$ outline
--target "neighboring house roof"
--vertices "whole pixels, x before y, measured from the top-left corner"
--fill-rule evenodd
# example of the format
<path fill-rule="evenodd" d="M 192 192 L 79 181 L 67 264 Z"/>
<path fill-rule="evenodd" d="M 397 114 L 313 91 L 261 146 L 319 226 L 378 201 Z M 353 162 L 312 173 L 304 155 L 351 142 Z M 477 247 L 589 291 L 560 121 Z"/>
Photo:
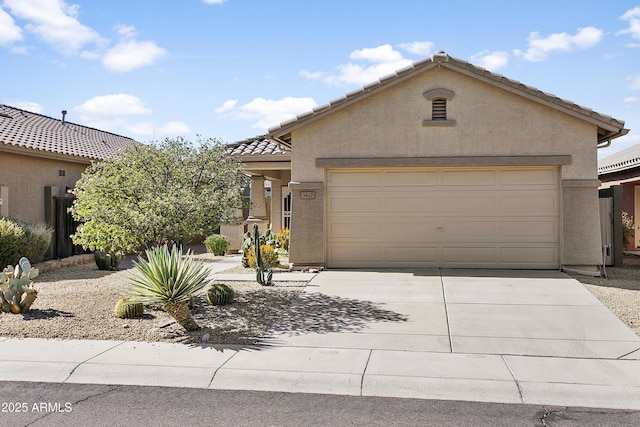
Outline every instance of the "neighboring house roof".
<path fill-rule="evenodd" d="M 117 150 L 128 147 L 137 143 L 133 139 L 81 125 L 8 106 L 0 104 L 0 150 L 22 149 L 26 148 L 34 150 L 31 154 L 46 157 L 72 156 L 75 160 L 100 160 L 114 155 Z"/>
<path fill-rule="evenodd" d="M 241 160 L 255 156 L 275 156 L 280 157 L 290 155 L 290 151 L 280 144 L 269 139 L 265 135 L 261 135 L 227 145 L 229 154 L 239 157 Z"/>
<path fill-rule="evenodd" d="M 290 144 L 290 132 L 295 129 L 312 121 L 359 101 L 384 89 L 432 68 L 441 66 L 457 71 L 498 87 L 594 124 L 598 126 L 598 144 L 628 133 L 623 121 L 596 112 L 591 109 L 560 98 L 519 82 L 450 56 L 443 52 L 437 52 L 429 58 L 417 62 L 390 75 L 382 77 L 376 81 L 344 96 L 296 117 L 277 126 L 269 129 L 268 137 Z"/>
<path fill-rule="evenodd" d="M 640 167 L 640 144 L 638 144 L 618 152 L 598 161 L 598 175 L 617 172 Z"/>

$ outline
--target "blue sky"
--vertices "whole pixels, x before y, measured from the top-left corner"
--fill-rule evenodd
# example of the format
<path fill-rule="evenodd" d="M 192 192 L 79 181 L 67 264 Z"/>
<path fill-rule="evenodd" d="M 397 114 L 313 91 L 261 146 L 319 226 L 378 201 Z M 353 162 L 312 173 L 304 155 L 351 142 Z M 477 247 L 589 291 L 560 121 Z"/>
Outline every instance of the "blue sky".
<path fill-rule="evenodd" d="M 417 0 L 304 0 L 109 0 L 0 0 L 0 103 L 59 118 L 63 109 L 68 111 L 67 120 L 135 138 L 142 142 L 180 135 L 195 141 L 197 135 L 232 142 L 265 133 L 268 128 L 338 97 L 439 50 L 624 121 L 631 133 L 600 153 L 600 158 L 640 142 L 640 1 L 548 0 L 525 1 Z"/>

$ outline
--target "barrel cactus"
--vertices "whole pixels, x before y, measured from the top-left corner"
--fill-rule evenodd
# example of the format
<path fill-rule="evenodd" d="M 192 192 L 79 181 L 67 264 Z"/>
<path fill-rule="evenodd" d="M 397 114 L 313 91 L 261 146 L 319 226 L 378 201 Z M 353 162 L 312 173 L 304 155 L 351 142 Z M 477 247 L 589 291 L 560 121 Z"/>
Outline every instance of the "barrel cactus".
<path fill-rule="evenodd" d="M 235 293 L 234 289 L 229 286 L 225 284 L 214 284 L 207 290 L 207 300 L 210 304 L 215 305 L 226 305 L 232 303 L 235 297 Z"/>
<path fill-rule="evenodd" d="M 37 297 L 37 291 L 33 286 L 32 279 L 38 276 L 38 270 L 32 267 L 28 259 L 22 256 L 15 268 L 8 266 L 0 273 L 0 309 L 5 312 L 9 312 L 17 314 L 27 312 Z"/>
<path fill-rule="evenodd" d="M 115 316 L 119 318 L 134 318 L 141 317 L 144 312 L 144 307 L 143 303 L 129 301 L 128 299 L 125 298 L 118 300 L 115 306 L 114 311 Z"/>
<path fill-rule="evenodd" d="M 97 266 L 99 270 L 116 271 L 121 261 L 121 254 L 117 253 L 103 253 L 97 250 L 94 254 L 94 259 Z"/>

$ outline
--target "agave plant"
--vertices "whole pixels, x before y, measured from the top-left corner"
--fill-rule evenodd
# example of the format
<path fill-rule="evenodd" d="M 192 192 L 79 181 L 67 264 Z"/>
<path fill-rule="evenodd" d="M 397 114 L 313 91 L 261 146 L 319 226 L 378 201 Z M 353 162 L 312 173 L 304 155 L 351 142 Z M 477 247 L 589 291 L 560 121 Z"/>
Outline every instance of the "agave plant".
<path fill-rule="evenodd" d="M 210 271 L 202 263 L 194 261 L 189 250 L 183 259 L 181 248 L 174 245 L 170 251 L 166 244 L 146 251 L 147 260 L 140 257 L 133 263 L 140 275 L 132 278 L 133 283 L 128 292 L 131 301 L 147 303 L 156 303 L 161 304 L 164 310 L 180 325 L 187 330 L 195 330 L 200 328 L 192 317 L 189 306 L 193 294 L 208 285 L 212 281 L 208 278 Z"/>

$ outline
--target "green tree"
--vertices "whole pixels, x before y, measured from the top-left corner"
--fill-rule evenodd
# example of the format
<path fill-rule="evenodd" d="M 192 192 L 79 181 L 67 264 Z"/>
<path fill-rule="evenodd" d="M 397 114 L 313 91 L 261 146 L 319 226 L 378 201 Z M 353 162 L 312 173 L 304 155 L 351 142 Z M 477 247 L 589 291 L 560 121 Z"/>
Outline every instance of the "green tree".
<path fill-rule="evenodd" d="M 113 253 L 118 252 L 124 253 L 139 252 L 155 246 L 185 243 L 195 236 L 208 236 L 222 223 L 233 218 L 237 207 L 241 206 L 242 200 L 241 192 L 246 183 L 240 163 L 227 154 L 224 146 L 216 139 L 203 139 L 199 137 L 195 145 L 180 137 L 151 145 L 138 144 L 130 148 L 119 151 L 115 156 L 93 164 L 84 171 L 74 190 L 75 200 L 71 210 L 74 218 L 82 223 L 73 237 L 74 243 L 90 249 Z"/>

